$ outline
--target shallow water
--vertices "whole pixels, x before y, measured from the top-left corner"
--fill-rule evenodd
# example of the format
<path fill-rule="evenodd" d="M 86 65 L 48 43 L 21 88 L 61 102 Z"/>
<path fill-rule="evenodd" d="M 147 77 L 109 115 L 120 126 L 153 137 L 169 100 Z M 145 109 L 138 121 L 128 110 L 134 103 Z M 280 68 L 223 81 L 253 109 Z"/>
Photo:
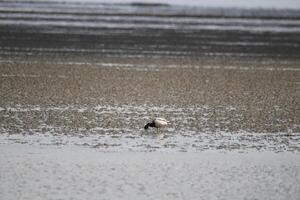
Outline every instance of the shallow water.
<path fill-rule="evenodd" d="M 159 152 L 145 153 L 102 153 L 97 149 L 67 146 L 62 147 L 44 146 L 38 147 L 34 145 L 16 144 L 12 145 L 0 144 L 0 175 L 1 179 L 0 188 L 0 196 L 8 200 L 13 199 L 87 199 L 200 199 L 285 199 L 297 200 L 300 194 L 299 185 L 300 160 L 297 154 L 287 152 L 278 154 L 267 152 L 254 152 L 245 154 L 229 153 L 222 153 L 214 151 L 210 151 L 199 153 L 163 153 Z"/>
<path fill-rule="evenodd" d="M 287 132 L 263 133 L 248 132 L 242 129 L 235 131 L 226 131 L 226 127 L 232 127 L 234 122 L 231 118 L 226 118 L 226 112 L 232 113 L 236 112 L 236 118 L 238 125 L 240 122 L 240 113 L 234 107 L 222 108 L 218 110 L 213 109 L 208 106 L 185 108 L 166 106 L 135 106 L 131 105 L 111 106 L 98 105 L 94 107 L 78 107 L 69 105 L 65 107 L 55 106 L 57 107 L 23 107 L 20 105 L 17 107 L 0 108 L 0 113 L 2 113 L 2 120 L 6 122 L 0 126 L 1 140 L 1 144 L 7 144 L 22 143 L 36 145 L 60 145 L 83 146 L 97 148 L 104 151 L 113 152 L 122 152 L 133 151 L 142 152 L 146 151 L 173 152 L 198 152 L 208 150 L 218 150 L 244 152 L 248 152 L 254 150 L 280 152 L 285 151 L 300 152 L 300 133 L 289 130 Z M 147 121 L 151 121 L 150 112 L 152 116 L 158 116 L 163 112 L 173 124 L 167 128 L 158 132 L 155 130 L 144 130 L 143 127 Z M 212 112 L 225 112 L 223 117 L 216 119 L 212 118 Z"/>
<path fill-rule="evenodd" d="M 300 51 L 300 41 L 298 36 L 300 31 L 299 13 L 297 9 L 239 9 L 176 5 L 152 4 L 85 3 L 73 3 L 26 1 L 2 1 L 0 5 L 0 58 L 13 60 L 26 58 L 37 59 L 45 58 L 49 60 L 68 57 L 74 58 L 89 56 L 96 60 L 100 56 L 112 56 L 136 58 L 143 57 L 196 58 L 209 56 L 214 57 L 226 57 L 271 58 L 297 59 Z"/>

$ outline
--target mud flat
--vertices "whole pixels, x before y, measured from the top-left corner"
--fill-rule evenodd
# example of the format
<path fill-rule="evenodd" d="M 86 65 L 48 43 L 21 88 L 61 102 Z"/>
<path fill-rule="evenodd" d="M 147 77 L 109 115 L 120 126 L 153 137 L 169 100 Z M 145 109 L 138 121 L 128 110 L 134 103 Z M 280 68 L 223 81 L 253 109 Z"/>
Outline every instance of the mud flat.
<path fill-rule="evenodd" d="M 0 1 L 0 197 L 7 199 L 299 199 L 300 156 L 300 44 L 299 35 L 300 29 L 299 10 L 272 10 L 214 9 L 154 4 L 92 4 L 27 1 Z M 145 123 L 158 116 L 165 117 L 173 124 L 159 134 L 154 130 L 143 130 Z"/>
<path fill-rule="evenodd" d="M 0 195 L 6 199 L 51 199 L 55 198 L 70 199 L 133 199 L 194 199 L 198 198 L 221 199 L 258 199 L 296 199 L 300 196 L 299 179 L 300 168 L 299 101 L 299 70 L 290 63 L 269 64 L 258 61 L 246 63 L 231 61 L 230 65 L 220 65 L 214 61 L 192 61 L 182 63 L 172 60 L 157 61 L 141 59 L 127 61 L 105 58 L 101 63 L 73 63 L 2 61 L 0 69 L 1 90 L 0 115 L 1 119 L 0 132 L 0 174 L 1 178 Z M 159 135 L 154 131 L 143 131 L 143 124 L 154 116 L 165 116 L 174 124 Z"/>
<path fill-rule="evenodd" d="M 97 63 L 41 63 L 4 62 L 0 63 L 1 89 L 1 122 L 1 130 L 11 133 L 27 133 L 31 130 L 41 130 L 47 126 L 57 127 L 58 133 L 75 133 L 77 129 L 85 132 L 98 127 L 128 129 L 135 131 L 140 129 L 147 118 L 163 115 L 175 123 L 174 131 L 186 130 L 203 132 L 212 131 L 226 131 L 236 132 L 241 131 L 262 133 L 275 132 L 299 133 L 300 100 L 299 83 L 300 71 L 294 67 L 289 67 L 289 64 L 280 64 L 269 66 L 261 62 L 238 63 L 218 65 L 214 63 L 206 64 L 191 60 L 186 64 L 182 64 L 169 60 L 151 63 L 151 59 L 138 60 L 134 62 L 117 62 L 113 59 Z M 58 130 L 68 128 L 63 132 Z"/>
<path fill-rule="evenodd" d="M 20 143 L 43 144 L 47 143 L 60 144 L 70 143 L 118 151 L 122 150 L 147 151 L 164 150 L 169 151 L 201 151 L 209 149 L 232 150 L 244 152 L 251 150 L 268 150 L 276 152 L 288 151 L 299 152 L 299 119 L 300 113 L 299 73 L 298 68 L 291 67 L 290 63 L 281 63 L 267 67 L 268 64 L 257 61 L 248 63 L 236 63 L 232 61 L 231 65 L 220 65 L 212 62 L 204 64 L 191 60 L 187 63 L 178 64 L 177 60 L 164 60 L 156 63 L 146 59 L 117 62 L 107 58 L 100 63 L 58 63 L 36 62 L 2 62 L 0 70 L 1 78 L 1 97 L 0 108 L 2 143 L 10 143 L 14 141 Z M 146 122 L 157 116 L 167 117 L 173 125 L 163 131 L 164 143 L 157 142 L 155 131 L 144 131 L 143 127 Z M 79 142 L 85 140 L 77 138 L 87 138 L 86 142 Z"/>

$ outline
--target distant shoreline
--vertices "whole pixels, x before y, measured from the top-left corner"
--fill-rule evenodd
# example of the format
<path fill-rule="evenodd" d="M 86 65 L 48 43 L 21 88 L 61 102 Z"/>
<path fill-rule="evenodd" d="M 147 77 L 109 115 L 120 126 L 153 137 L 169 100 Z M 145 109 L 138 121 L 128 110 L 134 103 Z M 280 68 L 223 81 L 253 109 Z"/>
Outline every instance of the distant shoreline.
<path fill-rule="evenodd" d="M 16 0 L 12 1 L 6 0 L 1 1 L 4 2 L 19 2 L 32 3 L 36 2 L 51 3 L 79 4 L 83 5 L 84 4 L 120 4 L 127 5 L 150 6 L 158 7 L 161 6 L 179 6 L 200 7 L 231 8 L 254 9 L 291 9 L 293 10 L 300 9 L 300 3 L 292 0 L 288 0 L 283 2 L 280 0 L 266 0 L 262 1 L 256 0 L 249 2 L 242 1 L 242 0 L 238 1 L 234 1 L 230 2 L 225 0 L 213 0 L 209 1 L 201 0 L 188 0 L 184 1 L 176 0 L 121 0 L 64 0 Z"/>

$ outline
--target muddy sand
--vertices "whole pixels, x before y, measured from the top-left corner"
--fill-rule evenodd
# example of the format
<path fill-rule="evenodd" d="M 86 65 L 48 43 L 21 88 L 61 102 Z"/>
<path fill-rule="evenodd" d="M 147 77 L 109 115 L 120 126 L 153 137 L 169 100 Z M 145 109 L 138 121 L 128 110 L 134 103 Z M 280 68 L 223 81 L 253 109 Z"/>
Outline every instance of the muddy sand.
<path fill-rule="evenodd" d="M 300 28 L 299 12 L 295 10 L 208 8 L 154 4 L 141 4 L 63 3 L 56 1 L 0 1 L 0 199 L 200 199 L 300 199 L 300 64 L 299 60 L 300 44 L 299 36 Z M 144 125 L 156 116 L 165 117 L 173 124 L 158 134 L 154 130 L 143 130 Z"/>
<path fill-rule="evenodd" d="M 214 61 L 190 61 L 181 63 L 177 60 L 153 60 L 149 59 L 123 60 L 104 58 L 102 62 L 93 63 L 73 62 L 19 62 L 3 61 L 0 68 L 1 82 L 0 123 L 1 173 L 0 196 L 10 199 L 80 199 L 84 198 L 97 199 L 118 199 L 122 198 L 159 199 L 245 199 L 250 198 L 295 199 L 299 198 L 299 152 L 300 128 L 299 83 L 300 71 L 289 63 L 273 63 L 232 61 L 226 65 L 220 65 Z M 143 125 L 156 116 L 164 116 L 172 122 L 172 126 L 157 135 L 155 130 L 143 131 Z"/>
<path fill-rule="evenodd" d="M 77 63 L 15 62 L 3 62 L 0 69 L 1 85 L 1 130 L 11 133 L 27 133 L 32 129 L 43 130 L 42 124 L 65 128 L 71 130 L 57 133 L 73 133 L 74 129 L 84 129 L 86 133 L 90 130 L 99 126 L 106 128 L 119 128 L 137 130 L 141 128 L 146 118 L 154 117 L 159 114 L 174 122 L 176 131 L 181 129 L 203 131 L 225 131 L 236 132 L 241 131 L 262 133 L 279 132 L 300 133 L 300 127 L 300 83 L 300 71 L 296 68 L 288 68 L 289 64 L 272 64 L 272 66 L 258 61 L 244 63 L 232 62 L 228 64 L 219 65 L 211 62 L 199 61 L 178 62 L 174 60 L 139 59 L 127 61 L 107 58 L 99 63 Z M 103 112 L 108 109 L 113 112 Z M 127 108 L 131 112 L 124 112 Z"/>

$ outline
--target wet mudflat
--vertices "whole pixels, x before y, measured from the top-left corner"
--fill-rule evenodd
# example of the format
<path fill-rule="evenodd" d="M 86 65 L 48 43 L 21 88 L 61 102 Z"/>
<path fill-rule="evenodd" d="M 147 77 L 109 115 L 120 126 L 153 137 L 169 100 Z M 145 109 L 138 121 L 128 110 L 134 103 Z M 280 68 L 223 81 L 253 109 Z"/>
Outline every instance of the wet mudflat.
<path fill-rule="evenodd" d="M 0 1 L 0 196 L 6 199 L 211 199 L 297 199 L 300 195 L 299 179 L 300 167 L 300 67 L 299 12 L 292 10 L 271 10 L 215 9 L 157 4 L 92 4 L 22 1 Z M 153 118 L 158 116 L 167 118 L 173 124 L 158 134 L 155 130 L 144 131 L 143 126 Z"/>
<path fill-rule="evenodd" d="M 174 63 L 153 63 L 144 59 L 141 63 L 118 63 L 107 60 L 102 63 L 69 63 L 62 64 L 48 63 L 1 63 L 1 94 L 2 101 L 0 106 L 1 118 L 1 133 L 8 136 L 8 140 L 13 141 L 14 134 L 22 134 L 19 142 L 32 142 L 25 140 L 32 135 L 48 136 L 54 135 L 63 138 L 57 139 L 64 141 L 64 136 L 91 137 L 95 140 L 88 139 L 89 142 L 76 142 L 85 145 L 118 151 L 122 149 L 135 149 L 141 151 L 150 151 L 161 149 L 175 151 L 199 151 L 209 149 L 223 149 L 245 151 L 253 149 L 262 149 L 276 151 L 299 151 L 299 98 L 299 72 L 296 68 L 290 69 L 284 66 L 269 68 L 250 68 L 251 64 L 233 64 L 229 66 L 207 65 L 195 62 L 179 66 Z M 166 117 L 173 124 L 167 129 L 162 131 L 165 142 L 156 141 L 156 130 L 145 131 L 143 127 L 147 122 L 158 116 Z M 257 66 L 262 63 L 254 62 Z"/>
<path fill-rule="evenodd" d="M 236 57 L 240 58 L 277 59 L 298 59 L 300 52 L 300 41 L 299 37 L 300 27 L 300 16 L 297 10 L 255 9 L 251 10 L 243 9 L 206 8 L 200 7 L 157 4 L 112 4 L 94 3 L 90 4 L 78 3 L 69 3 L 30 1 L 2 1 L 0 5 L 0 56 L 4 59 L 31 59 L 44 58 L 52 60 L 68 59 L 72 61 L 80 59 L 85 61 L 98 60 L 98 56 L 140 58 L 148 57 L 153 58 L 180 58 L 191 57 L 201 59 L 208 57 L 213 58 L 218 57 L 229 58 Z"/>
<path fill-rule="evenodd" d="M 1 62 L 1 134 L 0 138 L 1 158 L 1 175 L 0 194 L 7 199 L 57 198 L 70 199 L 80 199 L 84 198 L 97 199 L 126 198 L 152 199 L 161 198 L 168 199 L 223 198 L 244 199 L 248 198 L 297 199 L 299 195 L 299 176 L 300 168 L 299 149 L 299 71 L 289 63 L 285 66 L 253 69 L 251 64 L 220 66 L 212 63 L 203 65 L 190 61 L 183 70 L 174 63 L 147 63 L 147 59 L 130 62 L 113 62 L 106 59 L 101 63 Z M 146 122 L 157 116 L 164 116 L 172 122 L 171 126 L 157 134 L 155 130 L 146 131 L 142 129 Z"/>

